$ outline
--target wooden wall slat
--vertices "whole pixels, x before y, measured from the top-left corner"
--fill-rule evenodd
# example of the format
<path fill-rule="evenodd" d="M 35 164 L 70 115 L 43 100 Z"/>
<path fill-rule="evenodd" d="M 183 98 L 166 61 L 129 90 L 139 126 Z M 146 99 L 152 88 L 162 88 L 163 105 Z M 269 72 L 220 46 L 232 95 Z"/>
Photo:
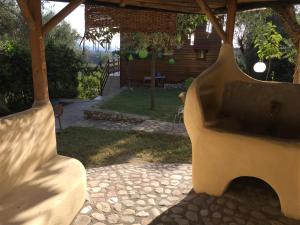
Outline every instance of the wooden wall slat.
<path fill-rule="evenodd" d="M 187 42 L 182 49 L 176 49 L 173 56 L 170 56 L 176 61 L 174 65 L 170 65 L 168 61 L 170 57 L 165 56 L 161 59 L 157 59 L 157 72 L 159 72 L 166 77 L 166 83 L 178 83 L 183 81 L 190 77 L 195 77 L 197 76 L 215 62 L 218 56 L 219 51 L 221 44 L 220 39 L 215 32 L 208 34 L 205 30 L 205 26 L 200 26 L 195 32 L 195 45 L 191 46 Z M 128 62 L 122 58 L 121 63 L 121 75 L 120 73 L 121 86 L 128 85 L 128 69 L 131 74 L 130 78 L 136 83 L 142 83 L 145 76 L 150 76 L 150 60 L 135 59 L 132 63 L 131 61 L 129 69 L 128 66 Z M 207 49 L 200 44 L 205 42 L 209 47 L 205 59 L 197 59 L 197 51 L 203 49 Z M 121 46 L 122 44 L 122 37 L 121 39 Z"/>

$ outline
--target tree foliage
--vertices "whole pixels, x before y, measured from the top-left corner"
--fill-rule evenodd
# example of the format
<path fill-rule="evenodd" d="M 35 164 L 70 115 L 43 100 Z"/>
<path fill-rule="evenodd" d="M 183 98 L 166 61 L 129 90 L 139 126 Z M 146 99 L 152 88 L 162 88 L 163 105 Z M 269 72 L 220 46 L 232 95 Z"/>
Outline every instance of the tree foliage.
<path fill-rule="evenodd" d="M 258 49 L 257 53 L 260 60 L 268 60 L 276 58 L 279 59 L 281 58 L 283 54 L 280 48 L 280 45 L 283 39 L 282 35 L 276 31 L 276 27 L 272 22 L 268 22 L 264 27 L 264 29 L 255 36 L 254 42 L 254 46 Z"/>
<path fill-rule="evenodd" d="M 263 74 L 258 74 L 253 71 L 253 64 L 258 61 L 268 61 L 269 64 L 272 58 L 272 65 L 270 65 L 269 71 L 272 75 L 272 79 L 282 81 L 292 81 L 293 68 L 296 56 L 296 50 L 291 39 L 290 38 L 283 28 L 281 21 L 277 14 L 272 9 L 268 9 L 250 11 L 240 12 L 237 14 L 235 34 L 237 40 L 246 65 L 246 72 L 258 79 L 264 79 L 268 77 L 267 72 Z M 283 62 L 286 62 L 285 67 Z"/>
<path fill-rule="evenodd" d="M 10 113 L 16 112 L 31 107 L 33 100 L 33 90 L 31 64 L 31 60 L 29 44 L 27 27 L 24 22 L 23 17 L 15 1 L 9 0 L 0 0 L 0 116 Z M 66 97 L 77 97 L 79 83 L 78 76 L 78 72 L 84 70 L 87 65 L 83 63 L 78 45 L 79 36 L 77 32 L 71 29 L 70 25 L 66 22 L 62 22 L 46 35 L 45 45 L 49 87 L 49 93 L 51 98 Z M 55 14 L 51 11 L 43 14 L 43 19 L 44 23 L 50 19 Z"/>

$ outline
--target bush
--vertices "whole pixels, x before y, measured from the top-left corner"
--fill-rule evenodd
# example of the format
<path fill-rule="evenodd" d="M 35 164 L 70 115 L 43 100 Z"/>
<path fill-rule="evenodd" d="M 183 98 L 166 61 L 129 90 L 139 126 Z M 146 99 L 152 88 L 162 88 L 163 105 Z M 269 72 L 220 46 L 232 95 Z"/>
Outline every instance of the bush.
<path fill-rule="evenodd" d="M 33 100 L 32 75 L 31 68 L 31 58 L 28 50 L 23 47 L 18 45 L 11 41 L 7 40 L 0 40 L 0 96 L 1 114 L 7 114 L 10 112 L 15 112 L 22 111 L 31 107 Z"/>
<path fill-rule="evenodd" d="M 61 44 L 57 44 L 53 41 L 49 41 L 46 46 L 46 54 L 48 75 L 49 89 L 49 94 L 51 98 L 72 98 L 77 97 L 78 94 L 77 89 L 78 85 L 78 81 L 77 77 L 79 72 L 82 70 L 83 64 L 80 55 L 75 52 L 74 49 L 68 47 L 68 46 Z"/>
<path fill-rule="evenodd" d="M 92 71 L 94 72 L 84 73 L 80 73 L 78 76 L 78 93 L 80 98 L 91 99 L 92 99 L 98 96 L 100 91 L 100 85 L 101 85 L 100 81 L 102 74 L 102 72 L 100 71 Z"/>

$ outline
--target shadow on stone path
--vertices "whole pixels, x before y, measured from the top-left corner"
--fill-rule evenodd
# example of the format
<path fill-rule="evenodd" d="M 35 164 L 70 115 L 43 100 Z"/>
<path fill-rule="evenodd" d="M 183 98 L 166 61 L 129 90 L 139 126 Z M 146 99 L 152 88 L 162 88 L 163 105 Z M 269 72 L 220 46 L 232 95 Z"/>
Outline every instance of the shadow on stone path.
<path fill-rule="evenodd" d="M 141 123 L 119 122 L 108 121 L 98 120 L 83 120 L 74 124 L 74 126 L 81 127 L 90 127 L 102 129 L 107 130 L 136 131 L 140 131 L 152 133 L 154 132 L 170 134 L 187 136 L 187 133 L 185 127 L 183 123 L 177 123 L 175 124 L 168 122 L 153 120 L 147 120 Z"/>
<path fill-rule="evenodd" d="M 72 225 L 107 225 L 111 224 L 126 225 L 144 225 L 148 224 L 155 225 L 299 225 L 300 221 L 289 219 L 283 216 L 280 211 L 280 205 L 277 196 L 269 186 L 255 179 L 243 178 L 234 182 L 222 196 L 216 197 L 205 194 L 197 194 L 193 192 L 191 178 L 191 164 L 155 164 L 147 163 L 145 164 L 124 164 L 88 169 L 88 187 L 89 199 L 85 204 L 81 211 L 75 219 Z"/>

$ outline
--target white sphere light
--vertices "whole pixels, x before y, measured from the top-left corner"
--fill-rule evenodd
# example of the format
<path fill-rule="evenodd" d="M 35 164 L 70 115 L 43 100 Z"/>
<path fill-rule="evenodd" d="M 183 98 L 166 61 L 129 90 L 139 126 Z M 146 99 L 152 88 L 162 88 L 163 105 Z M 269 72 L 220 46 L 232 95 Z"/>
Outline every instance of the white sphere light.
<path fill-rule="evenodd" d="M 262 62 L 259 62 L 255 63 L 253 67 L 254 71 L 258 73 L 262 73 L 265 72 L 266 68 L 266 64 Z"/>

